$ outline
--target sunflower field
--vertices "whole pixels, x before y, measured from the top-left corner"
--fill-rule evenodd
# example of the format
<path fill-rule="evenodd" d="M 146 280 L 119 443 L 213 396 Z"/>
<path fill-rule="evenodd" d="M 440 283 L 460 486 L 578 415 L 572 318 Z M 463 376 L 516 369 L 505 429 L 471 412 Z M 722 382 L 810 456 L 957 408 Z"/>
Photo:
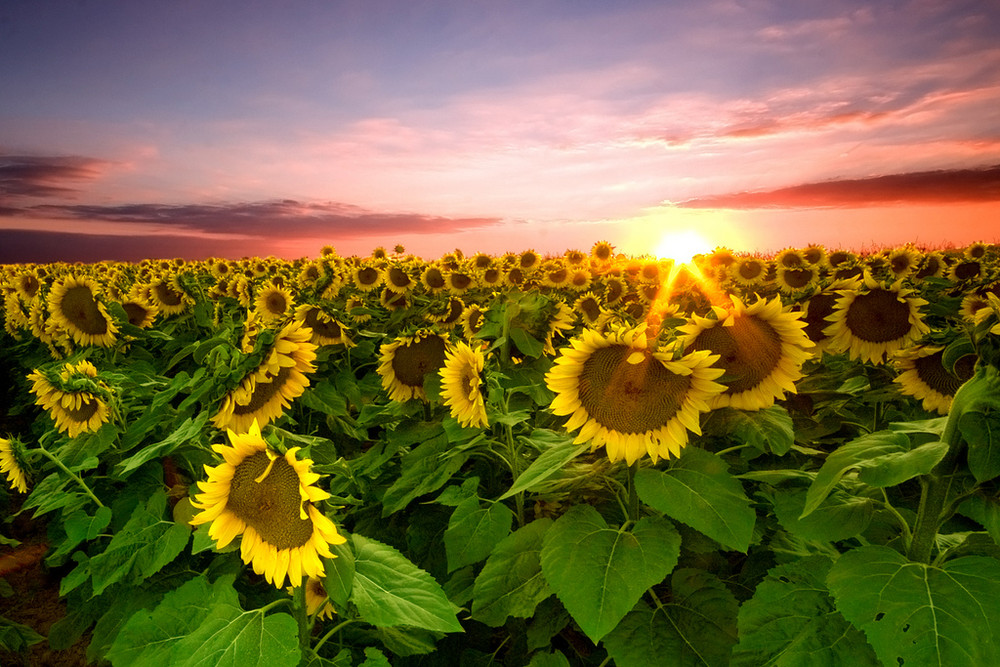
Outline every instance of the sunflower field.
<path fill-rule="evenodd" d="M 19 665 L 76 648 L 89 664 L 267 666 L 504 665 L 513 667 L 695 665 L 997 665 L 1000 655 L 1000 246 L 983 243 L 937 250 L 906 246 L 861 253 L 810 246 L 762 256 L 719 248 L 684 265 L 652 257 L 627 257 L 602 241 L 586 252 L 447 255 L 431 261 L 378 247 L 369 257 L 342 257 L 326 246 L 317 259 L 255 258 L 0 266 L 0 383 L 0 661 Z M 64 611 L 44 634 L 23 620 L 33 601 L 9 580 L 27 570 L 54 582 Z"/>

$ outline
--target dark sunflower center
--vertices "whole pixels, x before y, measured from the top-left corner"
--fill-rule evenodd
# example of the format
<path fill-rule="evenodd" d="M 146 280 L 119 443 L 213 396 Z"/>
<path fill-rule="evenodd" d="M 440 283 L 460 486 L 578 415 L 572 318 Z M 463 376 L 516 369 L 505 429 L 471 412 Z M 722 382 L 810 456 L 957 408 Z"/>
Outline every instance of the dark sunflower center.
<path fill-rule="evenodd" d="M 306 278 L 310 281 L 316 281 L 320 277 L 318 268 L 314 266 L 308 266 L 305 272 Z"/>
<path fill-rule="evenodd" d="M 428 270 L 425 276 L 426 284 L 432 289 L 440 289 L 446 287 L 446 282 L 443 275 L 440 270 L 436 268 L 433 268 Z"/>
<path fill-rule="evenodd" d="M 98 411 L 99 406 L 96 398 L 92 396 L 84 396 L 79 408 L 62 408 L 66 415 L 70 417 L 74 422 L 81 423 L 89 421 Z"/>
<path fill-rule="evenodd" d="M 907 335 L 911 327 L 909 320 L 910 308 L 908 304 L 899 300 L 895 292 L 879 288 L 875 288 L 864 294 L 857 295 L 848 309 L 846 316 L 846 324 L 852 335 L 866 342 L 883 343 L 899 339 Z"/>
<path fill-rule="evenodd" d="M 471 400 L 474 392 L 476 391 L 480 384 L 480 379 L 478 374 L 473 367 L 469 366 L 463 369 L 461 378 L 465 397 Z"/>
<path fill-rule="evenodd" d="M 589 277 L 586 272 L 580 271 L 574 273 L 571 280 L 571 284 L 576 287 L 581 287 L 587 284 Z"/>
<path fill-rule="evenodd" d="M 409 275 L 403 270 L 398 267 L 391 267 L 388 273 L 389 283 L 398 288 L 404 288 L 411 285 L 412 281 Z"/>
<path fill-rule="evenodd" d="M 276 395 L 278 395 L 288 378 L 292 369 L 291 367 L 283 366 L 273 378 L 271 382 L 257 382 L 252 392 L 250 400 L 247 405 L 243 405 L 235 404 L 233 410 L 234 415 L 246 415 L 253 414 L 264 407 Z"/>
<path fill-rule="evenodd" d="M 763 265 L 758 262 L 745 262 L 739 265 L 739 273 L 740 277 L 746 280 L 750 280 L 755 279 L 761 276 L 763 272 Z"/>
<path fill-rule="evenodd" d="M 305 324 L 317 334 L 321 336 L 335 339 L 340 337 L 342 333 L 342 329 L 338 323 L 325 317 L 321 317 L 322 311 L 318 308 L 314 307 L 307 310 L 305 316 Z"/>
<path fill-rule="evenodd" d="M 718 325 L 700 332 L 691 347 L 696 350 L 708 350 L 721 356 L 715 364 L 724 369 L 724 377 L 718 381 L 727 386 L 727 394 L 738 394 L 755 388 L 774 371 L 780 361 L 782 353 L 780 336 L 770 324 L 754 316 L 736 317 L 733 326 Z"/>
<path fill-rule="evenodd" d="M 433 335 L 421 339 L 408 345 L 401 345 L 396 348 L 391 365 L 397 381 L 406 386 L 413 387 L 423 387 L 424 377 L 427 372 L 436 372 L 444 365 L 445 357 L 445 343 L 439 336 Z"/>
<path fill-rule="evenodd" d="M 966 355 L 961 358 L 956 365 L 956 370 L 961 374 L 968 374 L 963 378 L 957 377 L 948 372 L 942 362 L 943 350 L 933 354 L 918 358 L 913 362 L 918 376 L 923 383 L 933 390 L 945 396 L 954 396 L 961 384 L 973 374 L 971 366 L 975 364 L 976 359 L 975 355 Z"/>
<path fill-rule="evenodd" d="M 670 372 L 658 362 L 649 358 L 637 364 L 628 363 L 627 358 L 636 350 L 624 345 L 596 349 L 584 363 L 579 376 L 579 398 L 590 417 L 608 430 L 626 434 L 650 432 L 665 426 L 677 415 L 690 388 L 690 379 Z"/>
<path fill-rule="evenodd" d="M 464 273 L 456 273 L 451 273 L 449 278 L 450 284 L 454 289 L 466 289 L 472 284 L 472 278 Z"/>
<path fill-rule="evenodd" d="M 807 324 L 804 330 L 809 339 L 816 343 L 827 338 L 824 329 L 830 324 L 826 319 L 834 310 L 837 298 L 836 294 L 826 293 L 819 293 L 810 298 L 808 302 L 808 312 L 804 319 Z"/>
<path fill-rule="evenodd" d="M 613 280 L 608 282 L 606 286 L 605 297 L 607 303 L 612 304 L 622 297 L 624 290 L 624 285 L 619 281 Z"/>
<path fill-rule="evenodd" d="M 379 276 L 379 271 L 371 267 L 364 267 L 357 272 L 357 279 L 360 284 L 366 286 L 375 284 L 378 280 Z"/>
<path fill-rule="evenodd" d="M 286 310 L 288 305 L 285 296 L 279 292 L 273 291 L 266 296 L 265 305 L 268 312 L 277 315 L 283 314 Z"/>
<path fill-rule="evenodd" d="M 580 310 L 584 315 L 588 322 L 596 322 L 600 316 L 600 307 L 595 298 L 587 298 L 582 300 L 579 306 Z"/>
<path fill-rule="evenodd" d="M 977 261 L 969 261 L 967 262 L 962 262 L 955 266 L 954 273 L 956 278 L 960 280 L 966 280 L 978 277 L 981 273 L 981 264 Z"/>
<path fill-rule="evenodd" d="M 450 308 L 442 321 L 445 324 L 451 324 L 458 321 L 464 309 L 464 305 L 461 300 L 454 298 L 449 300 L 448 308 Z"/>
<path fill-rule="evenodd" d="M 926 258 L 923 265 L 916 273 L 915 277 L 918 279 L 925 278 L 937 274 L 941 268 L 941 263 L 938 258 L 931 256 Z"/>
<path fill-rule="evenodd" d="M 148 309 L 142 305 L 136 302 L 127 302 L 122 305 L 128 317 L 129 323 L 135 326 L 140 326 L 143 324 L 149 313 Z"/>
<path fill-rule="evenodd" d="M 892 256 L 890 259 L 890 269 L 892 272 L 897 274 L 902 273 L 910 269 L 912 265 L 909 255 L 904 254 Z"/>
<path fill-rule="evenodd" d="M 481 329 L 483 316 L 482 312 L 477 309 L 470 311 L 468 319 L 468 327 L 473 333 L 477 332 Z"/>
<path fill-rule="evenodd" d="M 568 271 L 564 268 L 560 268 L 553 271 L 550 271 L 548 275 L 550 281 L 556 284 L 561 284 L 567 280 L 568 275 Z"/>
<path fill-rule="evenodd" d="M 484 271 L 483 279 L 486 284 L 492 285 L 497 283 L 501 279 L 502 275 L 499 269 L 493 268 L 489 268 Z"/>
<path fill-rule="evenodd" d="M 523 283 L 524 279 L 524 275 L 523 271 L 519 268 L 515 267 L 516 268 L 512 268 L 508 274 L 508 279 L 511 283 L 515 285 L 519 285 Z"/>
<path fill-rule="evenodd" d="M 794 289 L 800 289 L 810 284 L 813 274 L 811 270 L 802 268 L 803 269 L 787 269 L 783 274 L 785 283 L 790 287 Z"/>
<path fill-rule="evenodd" d="M 40 287 L 39 281 L 32 275 L 25 275 L 20 277 L 20 285 L 23 292 L 29 297 L 33 297 L 37 294 Z"/>
<path fill-rule="evenodd" d="M 266 477 L 259 482 L 255 481 L 267 468 L 270 461 L 265 452 L 258 452 L 237 464 L 232 478 L 226 507 L 245 523 L 255 529 L 263 540 L 280 550 L 300 547 L 308 543 L 314 533 L 311 519 L 300 519 L 300 508 L 299 477 L 293 467 L 283 458 L 276 459 Z"/>
<path fill-rule="evenodd" d="M 82 285 L 69 288 L 59 304 L 63 315 L 77 328 L 90 335 L 101 335 L 106 333 L 108 328 L 107 321 L 101 313 L 89 287 Z"/>
<path fill-rule="evenodd" d="M 178 292 L 170 287 L 166 282 L 158 282 L 154 287 L 154 291 L 158 299 L 164 304 L 168 306 L 176 306 L 181 304 L 182 300 L 182 295 Z"/>

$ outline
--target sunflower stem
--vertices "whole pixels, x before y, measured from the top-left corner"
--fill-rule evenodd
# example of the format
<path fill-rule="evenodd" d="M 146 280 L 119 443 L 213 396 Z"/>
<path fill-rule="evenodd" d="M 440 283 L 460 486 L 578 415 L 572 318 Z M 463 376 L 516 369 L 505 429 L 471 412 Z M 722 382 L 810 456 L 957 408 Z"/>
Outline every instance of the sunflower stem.
<path fill-rule="evenodd" d="M 335 634 L 340 631 L 345 627 L 355 622 L 353 619 L 348 619 L 336 625 L 323 635 L 313 648 L 313 652 L 318 655 L 320 648 Z"/>
<path fill-rule="evenodd" d="M 37 451 L 41 452 L 45 456 L 66 474 L 73 479 L 94 502 L 101 508 L 105 507 L 103 503 L 96 496 L 82 478 L 68 468 L 56 457 L 50 452 L 42 446 L 39 446 Z"/>
<path fill-rule="evenodd" d="M 959 461 L 966 448 L 953 444 L 945 456 L 930 473 L 920 478 L 921 494 L 913 536 L 907 556 L 912 561 L 929 564 L 939 529 L 946 517 L 944 510 L 946 502 Z"/>
<path fill-rule="evenodd" d="M 304 650 L 309 648 L 309 627 L 307 609 L 305 598 L 305 581 L 302 585 L 294 587 L 293 600 L 293 612 L 298 628 L 299 640 L 300 648 Z"/>
<path fill-rule="evenodd" d="M 638 469 L 638 460 L 628 467 L 628 519 L 633 522 L 639 521 L 639 503 L 635 481 L 635 476 Z"/>

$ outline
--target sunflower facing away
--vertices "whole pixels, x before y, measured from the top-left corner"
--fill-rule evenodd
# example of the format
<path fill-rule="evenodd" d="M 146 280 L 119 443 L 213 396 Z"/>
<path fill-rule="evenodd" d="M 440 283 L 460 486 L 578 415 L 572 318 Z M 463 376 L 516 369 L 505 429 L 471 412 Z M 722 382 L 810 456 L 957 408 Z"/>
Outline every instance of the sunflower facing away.
<path fill-rule="evenodd" d="M 384 343 L 380 349 L 380 362 L 377 371 L 382 379 L 382 385 L 391 400 L 401 402 L 415 398 L 427 400 L 423 387 L 425 375 L 430 372 L 436 372 L 444 365 L 447 342 L 444 337 L 427 329 L 422 329 L 412 336 L 401 336 L 389 343 Z"/>
<path fill-rule="evenodd" d="M 663 351 L 649 352 L 645 323 L 633 328 L 616 327 L 604 335 L 587 328 L 570 341 L 570 347 L 562 349 L 552 368 L 545 377 L 547 387 L 556 394 L 550 406 L 554 414 L 571 417 L 565 426 L 568 431 L 580 430 L 574 443 L 590 442 L 593 449 L 604 446 L 611 461 L 625 460 L 630 465 L 646 454 L 653 459 L 677 457 L 688 440 L 688 430 L 700 435 L 699 413 L 708 411 L 710 400 L 726 388 L 714 381 L 723 371 L 711 365 L 718 358 L 707 351 L 697 351 L 672 361 L 672 355 Z"/>
<path fill-rule="evenodd" d="M 301 585 L 303 577 L 322 577 L 326 575 L 320 556 L 334 558 L 328 545 L 345 543 L 333 522 L 317 509 L 314 503 L 329 498 L 329 493 L 313 485 L 321 476 L 310 471 L 312 460 L 295 458 L 298 448 L 292 448 L 283 456 L 270 449 L 262 437 L 255 420 L 245 435 L 228 431 L 231 446 L 213 445 L 213 449 L 224 457 L 224 462 L 214 467 L 206 467 L 208 480 L 197 483 L 201 490 L 191 503 L 201 511 L 190 520 L 192 525 L 210 523 L 209 534 L 221 549 L 242 534 L 240 549 L 242 560 L 278 588 L 282 588 L 286 575 L 293 586 Z"/>
<path fill-rule="evenodd" d="M 0 438 L 0 473 L 4 473 L 10 486 L 21 493 L 27 493 L 28 489 L 24 463 L 20 454 L 20 444 L 15 440 Z"/>
<path fill-rule="evenodd" d="M 110 392 L 106 384 L 97 379 L 97 369 L 88 361 L 82 361 L 76 364 L 65 363 L 57 380 L 40 370 L 35 370 L 26 377 L 32 382 L 31 392 L 37 395 L 36 404 L 48 411 L 58 430 L 66 433 L 72 439 L 85 432 L 93 433 L 109 420 L 109 407 L 100 394 L 107 396 Z M 69 390 L 71 384 L 75 389 Z"/>
<path fill-rule="evenodd" d="M 727 309 L 713 305 L 712 312 L 716 319 L 694 315 L 692 321 L 678 328 L 682 335 L 679 341 L 688 350 L 705 350 L 720 356 L 715 365 L 724 370 L 725 376 L 721 381 L 727 389 L 712 401 L 711 408 L 728 406 L 746 410 L 755 410 L 768 407 L 787 392 L 795 392 L 794 382 L 802 377 L 801 365 L 811 356 L 810 350 L 814 345 L 803 330 L 807 324 L 796 313 L 788 312 L 777 298 L 767 301 L 760 299 L 748 307 L 736 296 L 732 294 L 733 309 Z"/>
<path fill-rule="evenodd" d="M 484 399 L 481 391 L 482 381 L 481 376 L 484 366 L 484 356 L 481 347 L 472 348 L 464 342 L 459 342 L 446 352 L 444 366 L 439 372 L 442 379 L 441 393 L 445 403 L 450 409 L 451 414 L 463 427 L 484 427 L 488 425 Z"/>
<path fill-rule="evenodd" d="M 315 372 L 316 345 L 310 342 L 312 331 L 296 320 L 289 323 L 278 333 L 264 363 L 244 378 L 238 387 L 224 397 L 220 410 L 211 420 L 220 429 L 231 429 L 237 432 L 246 432 L 255 421 L 265 424 L 281 416 L 284 410 L 290 407 L 291 401 L 300 396 L 310 384 L 305 374 Z"/>
<path fill-rule="evenodd" d="M 927 332 L 929 328 L 923 321 L 920 309 L 928 301 L 912 295 L 912 289 L 902 287 L 900 280 L 887 287 L 866 273 L 862 284 L 855 289 L 840 290 L 834 311 L 827 319 L 831 322 L 825 332 L 832 338 L 829 349 L 833 352 L 848 351 L 851 359 L 883 363 L 886 357 L 905 347 Z"/>
<path fill-rule="evenodd" d="M 934 411 L 943 416 L 948 413 L 953 397 L 962 383 L 972 377 L 977 357 L 973 354 L 964 355 L 957 360 L 952 372 L 943 365 L 943 346 L 918 346 L 897 352 L 896 363 L 900 373 L 894 380 L 900 387 L 900 392 L 922 401 L 923 408 L 929 412 Z"/>
<path fill-rule="evenodd" d="M 48 296 L 48 308 L 52 319 L 79 345 L 94 345 L 109 347 L 114 343 L 117 330 L 104 305 L 97 298 L 101 288 L 92 279 L 69 276 L 55 283 Z"/>

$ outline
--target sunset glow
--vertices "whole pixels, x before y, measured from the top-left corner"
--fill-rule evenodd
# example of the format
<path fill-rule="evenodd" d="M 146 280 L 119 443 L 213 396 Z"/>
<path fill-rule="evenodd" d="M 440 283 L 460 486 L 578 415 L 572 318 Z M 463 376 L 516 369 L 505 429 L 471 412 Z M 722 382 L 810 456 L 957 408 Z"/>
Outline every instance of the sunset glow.
<path fill-rule="evenodd" d="M 664 234 L 656 247 L 655 254 L 658 258 L 672 259 L 678 264 L 689 264 L 695 255 L 711 252 L 714 246 L 694 229 Z"/>
<path fill-rule="evenodd" d="M 936 245 L 998 240 L 993 223 L 1000 215 L 1000 147 L 994 115 L 1000 103 L 1000 14 L 976 3 L 750 3 L 723 1 L 516 4 L 497 9 L 477 4 L 306 3 L 300 6 L 229 1 L 174 6 L 113 0 L 105 3 L 67 3 L 56 13 L 44 3 L 11 3 L 0 23 L 0 88 L 0 262 L 262 255 L 312 257 L 327 243 L 346 256 L 400 243 L 425 258 L 454 250 L 561 252 L 606 239 L 622 252 L 682 254 L 679 240 L 660 248 L 660 237 L 694 230 L 712 247 L 760 252 L 813 243 L 861 248 L 914 242 Z"/>

